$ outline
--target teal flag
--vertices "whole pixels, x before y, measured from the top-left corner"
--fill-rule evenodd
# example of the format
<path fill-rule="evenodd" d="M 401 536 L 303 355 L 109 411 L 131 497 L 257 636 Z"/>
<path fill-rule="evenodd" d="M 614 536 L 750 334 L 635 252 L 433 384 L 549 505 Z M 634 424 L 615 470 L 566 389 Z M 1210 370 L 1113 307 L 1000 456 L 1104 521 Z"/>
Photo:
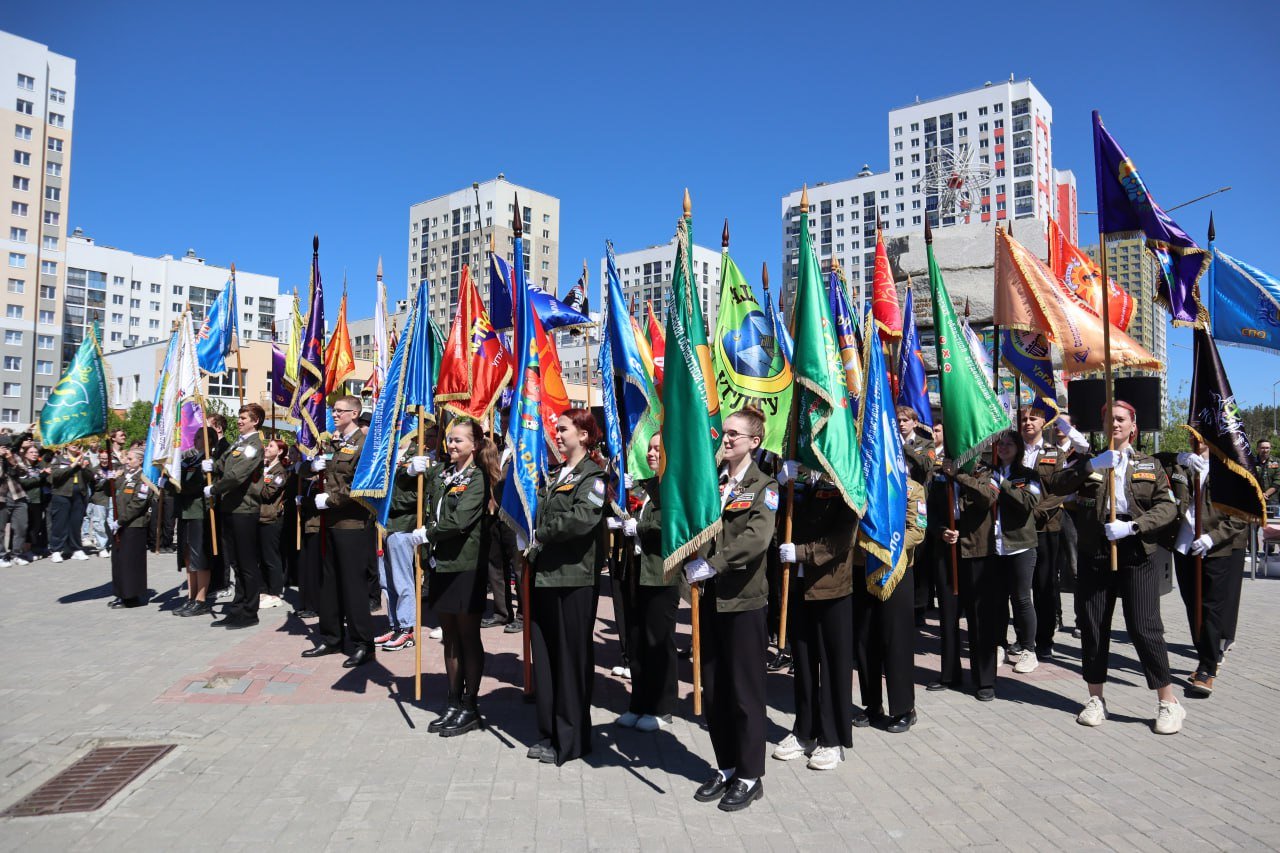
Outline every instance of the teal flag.
<path fill-rule="evenodd" d="M 105 434 L 107 427 L 107 392 L 105 372 L 95 329 L 91 327 L 66 372 L 52 390 L 48 401 L 41 411 L 38 428 L 39 441 L 46 447 L 56 449 L 86 437 Z"/>

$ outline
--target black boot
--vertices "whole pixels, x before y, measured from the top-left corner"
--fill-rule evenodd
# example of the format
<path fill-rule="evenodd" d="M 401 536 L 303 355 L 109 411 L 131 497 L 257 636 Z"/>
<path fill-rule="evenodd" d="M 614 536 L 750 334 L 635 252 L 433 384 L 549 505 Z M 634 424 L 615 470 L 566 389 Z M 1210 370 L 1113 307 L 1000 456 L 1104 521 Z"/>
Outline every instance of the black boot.
<path fill-rule="evenodd" d="M 427 731 L 430 733 L 438 733 L 453 720 L 462 709 L 460 700 L 450 697 L 447 701 L 446 705 L 440 715 L 428 724 Z"/>
<path fill-rule="evenodd" d="M 464 734 L 475 729 L 483 727 L 483 721 L 479 714 L 475 698 L 465 699 L 460 709 L 444 726 L 440 731 L 440 737 L 451 737 Z"/>

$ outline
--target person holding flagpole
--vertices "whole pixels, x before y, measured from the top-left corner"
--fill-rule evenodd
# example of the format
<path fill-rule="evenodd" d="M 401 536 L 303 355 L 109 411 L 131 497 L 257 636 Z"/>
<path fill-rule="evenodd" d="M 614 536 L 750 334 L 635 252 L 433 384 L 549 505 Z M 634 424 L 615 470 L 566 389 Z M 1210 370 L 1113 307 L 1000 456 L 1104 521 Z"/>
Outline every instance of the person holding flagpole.
<path fill-rule="evenodd" d="M 206 445 L 211 447 L 215 441 L 213 430 L 202 425 L 195 436 L 193 446 L 182 453 L 176 483 L 171 477 L 165 485 L 165 490 L 174 494 L 178 520 L 176 526 L 176 552 L 178 568 L 187 574 L 188 600 L 173 612 L 179 617 L 192 617 L 203 616 L 212 612 L 212 604 L 207 600 L 211 576 L 210 567 L 209 544 L 206 539 L 206 500 L 203 493 L 205 482 L 201 463 Z"/>
<path fill-rule="evenodd" d="M 224 541 L 233 548 L 236 589 L 236 599 L 226 609 L 224 618 L 212 623 L 228 629 L 239 629 L 257 625 L 262 575 L 259 548 L 260 502 L 260 484 L 263 474 L 263 445 L 258 430 L 265 416 L 264 410 L 257 403 L 248 403 L 240 408 L 237 421 L 240 436 L 217 460 L 205 459 L 200 463 L 204 472 L 214 474 L 214 483 L 204 487 L 204 498 L 218 501 L 219 511 L 218 528 L 225 533 Z M 225 559 L 233 557 L 230 551 Z"/>
<path fill-rule="evenodd" d="M 145 605 L 148 593 L 146 549 L 146 530 L 151 491 L 142 474 L 143 451 L 135 448 L 125 453 L 125 467 L 113 497 L 113 517 L 108 524 L 112 535 L 119 534 L 119 542 L 112 550 L 111 559 L 113 598 L 107 605 L 112 608 L 132 608 Z"/>

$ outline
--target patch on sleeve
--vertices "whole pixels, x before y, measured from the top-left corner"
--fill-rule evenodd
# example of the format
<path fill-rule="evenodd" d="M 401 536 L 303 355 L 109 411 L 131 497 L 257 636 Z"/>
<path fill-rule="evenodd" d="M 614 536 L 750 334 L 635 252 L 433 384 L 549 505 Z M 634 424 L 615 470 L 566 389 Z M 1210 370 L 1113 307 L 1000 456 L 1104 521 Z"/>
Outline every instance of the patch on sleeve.
<path fill-rule="evenodd" d="M 275 481 L 276 485 L 283 485 L 285 480 L 283 475 L 275 477 Z"/>
<path fill-rule="evenodd" d="M 1041 490 L 1038 484 L 1033 481 L 1031 481 L 1026 484 L 1026 487 L 1032 494 L 1039 495 L 1041 494 Z"/>
<path fill-rule="evenodd" d="M 1170 478 L 1172 482 L 1180 483 L 1185 485 L 1188 484 L 1188 479 L 1186 475 L 1179 473 L 1173 473 Z"/>
<path fill-rule="evenodd" d="M 249 445 L 244 448 L 244 454 L 246 458 L 252 459 L 257 456 L 257 448 L 252 445 Z"/>
<path fill-rule="evenodd" d="M 136 493 L 141 496 L 146 496 L 148 493 L 148 487 L 144 484 L 140 484 Z"/>
<path fill-rule="evenodd" d="M 587 499 L 590 503 L 599 508 L 602 508 L 604 503 L 603 495 L 595 493 L 593 488 L 593 492 L 587 495 Z"/>
<path fill-rule="evenodd" d="M 753 501 L 746 499 L 738 499 L 731 502 L 725 506 L 725 511 L 731 511 L 735 512 L 749 509 Z"/>
<path fill-rule="evenodd" d="M 777 490 L 770 488 L 766 488 L 764 495 L 764 501 L 767 508 L 772 511 L 776 511 L 779 503 Z"/>
<path fill-rule="evenodd" d="M 602 478 L 598 477 L 593 481 L 592 490 L 595 494 L 602 496 L 606 494 L 606 487 Z"/>

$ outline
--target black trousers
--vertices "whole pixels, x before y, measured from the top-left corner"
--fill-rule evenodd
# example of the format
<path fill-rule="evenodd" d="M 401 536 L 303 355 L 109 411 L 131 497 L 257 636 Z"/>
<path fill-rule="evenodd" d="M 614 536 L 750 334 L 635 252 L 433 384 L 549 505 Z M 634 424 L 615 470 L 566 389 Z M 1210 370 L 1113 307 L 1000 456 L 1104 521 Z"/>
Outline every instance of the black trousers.
<path fill-rule="evenodd" d="M 1243 561 L 1226 580 L 1229 598 L 1224 619 L 1223 630 L 1224 649 L 1235 641 L 1243 586 Z"/>
<path fill-rule="evenodd" d="M 116 597 L 125 600 L 144 598 L 148 591 L 146 556 L 146 527 L 126 527 L 119 530 L 119 541 L 113 548 L 111 556 L 112 582 L 113 592 Z"/>
<path fill-rule="evenodd" d="M 267 524 L 259 524 L 260 561 L 263 569 L 263 588 L 267 594 L 278 596 L 283 594 L 285 581 L 284 563 L 282 553 L 283 520 L 278 520 Z"/>
<path fill-rule="evenodd" d="M 673 585 L 659 587 L 633 586 L 635 594 L 630 621 L 630 665 L 632 672 L 629 711 L 636 714 L 664 717 L 673 712 L 677 697 L 678 666 L 675 633 L 679 600 L 679 587 Z"/>
<path fill-rule="evenodd" d="M 1059 533 L 1057 560 L 1057 574 L 1059 590 L 1072 593 L 1073 624 L 1079 626 L 1078 581 L 1078 535 L 1075 520 L 1071 513 L 1064 510 L 1060 515 L 1061 529 Z M 1059 597 L 1057 615 L 1062 620 L 1062 605 Z"/>
<path fill-rule="evenodd" d="M 757 780 L 765 774 L 766 680 L 766 651 L 768 646 L 767 607 L 737 612 L 716 612 L 714 594 L 705 594 L 700 601 L 701 661 L 702 686 L 708 729 L 718 769 L 734 768 L 736 776 Z"/>
<path fill-rule="evenodd" d="M 1243 577 L 1244 549 L 1236 549 L 1227 554 L 1213 558 L 1204 557 L 1201 602 L 1201 631 L 1196 633 L 1195 581 L 1196 567 L 1195 557 L 1175 552 L 1173 556 L 1179 590 L 1187 612 L 1192 643 L 1198 653 L 1198 670 L 1216 676 L 1227 641 L 1226 631 L 1232 603 L 1231 588 L 1235 579 Z"/>
<path fill-rule="evenodd" d="M 513 529 L 507 524 L 495 524 L 491 528 L 488 570 L 488 584 L 493 602 L 493 616 L 505 622 L 513 621 L 514 615 L 510 579 L 514 574 L 513 564 L 517 550 Z"/>
<path fill-rule="evenodd" d="M 1059 551 L 1061 536 L 1060 531 L 1044 531 L 1039 533 L 1032 587 L 1036 625 L 1034 649 L 1038 657 L 1045 657 L 1052 653 L 1057 622 L 1061 614 L 1061 586 L 1059 576 Z"/>
<path fill-rule="evenodd" d="M 1005 582 L 994 557 L 961 558 L 960 575 L 961 594 L 967 623 L 971 681 L 976 689 L 995 688 L 997 668 L 997 648 L 1005 637 L 1008 621 L 1007 595 Z"/>
<path fill-rule="evenodd" d="M 86 501 L 83 492 L 75 491 L 69 496 L 52 495 L 51 499 L 49 521 L 49 545 L 51 552 L 69 556 L 72 552 L 82 550 L 81 530 L 86 509 Z"/>
<path fill-rule="evenodd" d="M 535 587 L 532 592 L 531 646 L 536 714 L 540 738 L 549 740 L 558 765 L 591 753 L 591 724 L 590 711 L 594 677 L 594 650 L 592 635 L 595 618 L 596 593 L 593 586 L 577 587 Z"/>
<path fill-rule="evenodd" d="M 884 708 L 881 679 L 884 679 L 890 716 L 898 716 L 914 710 L 914 680 L 913 676 L 915 635 L 914 616 L 914 571 L 909 565 L 888 600 L 882 601 L 867 591 L 865 582 L 855 569 L 854 590 L 852 595 L 854 629 L 857 642 L 856 651 L 861 698 L 864 708 L 874 710 Z"/>
<path fill-rule="evenodd" d="M 620 660 L 623 667 L 630 668 L 634 657 L 631 642 L 635 603 L 635 585 L 631 576 L 633 566 L 625 552 L 612 550 L 609 565 L 609 584 L 614 613 L 615 625 L 619 640 Z"/>
<path fill-rule="evenodd" d="M 779 556 L 777 546 L 771 542 L 766 552 L 766 578 L 768 585 L 767 614 L 767 629 L 770 636 L 776 637 L 780 633 L 781 597 L 783 568 Z M 792 574 L 794 580 L 794 566 L 791 566 Z"/>
<path fill-rule="evenodd" d="M 28 519 L 27 534 L 27 552 L 39 556 L 46 555 L 49 551 L 48 544 L 49 540 L 45 504 L 28 501 L 27 506 Z"/>
<path fill-rule="evenodd" d="M 1029 651 L 1034 649 L 1037 632 L 1037 613 L 1031 597 L 1038 555 L 1037 548 L 1010 555 L 997 555 L 990 557 L 998 566 L 998 570 L 1006 585 L 1006 594 L 1011 604 L 1016 640 L 1019 646 Z"/>
<path fill-rule="evenodd" d="M 852 748 L 853 607 L 851 594 L 827 600 L 806 600 L 800 593 L 791 598 L 789 622 L 795 626 L 791 643 L 794 665 L 793 686 L 796 716 L 793 734 L 802 741 L 816 739 L 819 745 L 825 747 L 841 746 Z"/>
<path fill-rule="evenodd" d="M 300 599 L 300 609 L 318 613 L 322 570 L 322 534 L 318 532 L 304 532 L 301 549 L 297 557 L 298 586 Z"/>
<path fill-rule="evenodd" d="M 941 660 L 938 680 L 949 685 L 959 685 L 962 677 L 961 648 L 959 625 L 960 614 L 964 603 L 952 581 L 951 558 L 951 546 L 939 539 L 934 539 L 930 550 L 933 563 L 932 567 L 935 577 L 935 585 L 938 592 L 938 602 L 941 642 Z M 957 544 L 957 576 L 962 575 L 965 570 L 959 557 Z"/>
<path fill-rule="evenodd" d="M 222 537 L 222 545 L 228 546 L 227 553 L 232 557 L 236 588 L 236 597 L 229 609 L 250 617 L 257 617 L 262 584 L 262 574 L 259 549 L 259 516 L 255 513 L 228 513 L 218 516 L 219 527 L 226 532 Z"/>
<path fill-rule="evenodd" d="M 370 602 L 367 574 L 368 555 L 375 547 L 373 528 L 336 529 L 326 528 L 319 535 L 324 537 L 317 605 L 318 622 L 316 639 L 326 645 L 341 646 L 345 635 L 354 648 L 372 649 L 374 634 L 369 606 Z"/>
<path fill-rule="evenodd" d="M 1111 626 L 1117 598 L 1122 601 L 1126 629 L 1138 655 L 1149 689 L 1160 689 L 1172 681 L 1160 610 L 1161 571 L 1136 547 L 1123 540 L 1118 543 L 1119 565 L 1116 571 L 1111 571 L 1109 548 L 1104 546 L 1101 552 L 1080 563 L 1078 577 L 1078 594 L 1084 680 L 1090 684 L 1104 684 L 1108 673 Z"/>
<path fill-rule="evenodd" d="M 921 618 L 928 609 L 937 590 L 942 589 L 935 585 L 935 573 L 933 569 L 934 551 L 945 546 L 940 540 L 930 537 L 915 551 L 913 565 L 915 578 L 914 589 L 914 611 L 917 618 Z"/>

